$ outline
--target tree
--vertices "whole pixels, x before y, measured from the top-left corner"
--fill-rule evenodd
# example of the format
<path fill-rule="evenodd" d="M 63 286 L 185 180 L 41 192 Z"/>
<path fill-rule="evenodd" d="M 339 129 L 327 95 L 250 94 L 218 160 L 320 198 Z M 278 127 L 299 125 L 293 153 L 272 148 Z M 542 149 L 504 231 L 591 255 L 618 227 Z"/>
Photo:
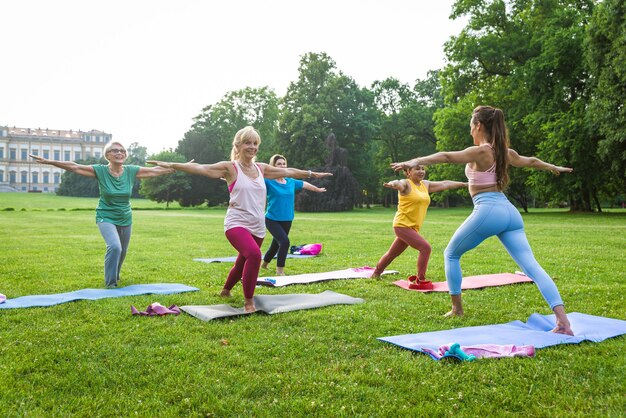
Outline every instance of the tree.
<path fill-rule="evenodd" d="M 95 177 L 89 177 L 77 174 L 69 171 L 64 171 L 61 177 L 61 183 L 56 193 L 58 195 L 64 196 L 87 197 L 99 197 L 99 191 L 98 182 Z M 90 159 L 75 161 L 79 164 L 89 165 L 102 163 L 102 161 L 91 157 Z"/>
<path fill-rule="evenodd" d="M 377 177 L 372 170 L 371 139 L 375 133 L 377 117 L 371 92 L 358 86 L 355 81 L 338 70 L 334 61 L 325 53 L 307 53 L 300 60 L 298 80 L 290 84 L 282 101 L 282 112 L 280 118 L 280 127 L 279 144 L 283 152 L 289 159 L 291 165 L 301 167 L 322 167 L 328 152 L 324 144 L 327 137 L 332 133 L 336 138 L 338 145 L 348 151 L 348 167 L 360 184 L 360 188 L 366 190 L 376 187 Z"/>
<path fill-rule="evenodd" d="M 189 160 L 193 159 L 198 163 L 213 163 L 230 159 L 230 153 L 234 136 L 239 129 L 249 125 L 254 126 L 260 133 L 262 141 L 258 157 L 260 161 L 268 160 L 271 155 L 278 152 L 276 146 L 278 107 L 278 100 L 273 90 L 265 87 L 256 89 L 249 88 L 227 93 L 218 103 L 205 107 L 199 115 L 194 118 L 194 124 L 179 143 L 176 151 L 184 156 Z M 228 191 L 224 186 L 223 182 L 211 181 L 199 176 L 192 176 L 192 188 L 185 192 L 179 203 L 184 206 L 192 206 L 199 205 L 205 202 L 211 206 L 228 202 Z"/>
<path fill-rule="evenodd" d="M 401 83 L 395 78 L 374 82 L 372 86 L 374 97 L 374 102 L 378 111 L 378 130 L 375 139 L 378 143 L 375 149 L 376 163 L 380 179 L 387 181 L 399 175 L 390 171 L 389 164 L 394 161 L 400 161 L 412 158 L 418 155 L 426 155 L 435 151 L 435 136 L 433 130 L 434 125 L 433 116 L 437 100 L 430 88 L 436 86 L 436 82 L 429 86 L 427 82 L 418 82 L 415 89 L 411 89 L 408 85 Z M 383 202 L 387 207 L 396 194 L 379 186 L 378 190 L 382 191 L 384 198 Z"/>
<path fill-rule="evenodd" d="M 170 202 L 177 201 L 183 198 L 185 192 L 191 188 L 191 181 L 190 176 L 185 173 L 177 171 L 171 174 L 156 177 L 141 179 L 140 194 L 149 199 L 160 203 L 165 201 L 167 209 Z M 185 157 L 172 151 L 164 151 L 149 158 L 155 160 L 184 163 L 186 161 Z"/>
<path fill-rule="evenodd" d="M 626 96 L 626 29 L 626 3 L 622 0 L 604 0 L 597 5 L 587 29 L 585 56 L 590 77 L 591 101 L 586 113 L 588 123 L 592 128 L 591 141 L 598 141 L 598 154 L 601 158 L 606 191 L 614 195 L 626 189 L 626 107 L 624 103 Z"/>
<path fill-rule="evenodd" d="M 450 63 L 441 73 L 445 102 L 447 106 L 470 109 L 479 104 L 491 104 L 504 109 L 508 121 L 512 146 L 523 154 L 534 155 L 559 165 L 573 165 L 575 172 L 559 178 L 547 177 L 547 173 L 512 170 L 512 183 L 507 193 L 526 209 L 530 196 L 541 195 L 553 201 L 568 200 L 572 209 L 590 210 L 594 192 L 601 180 L 586 168 L 595 162 L 588 159 L 595 154 L 594 146 L 588 139 L 588 128 L 576 122 L 584 119 L 584 109 L 587 102 L 586 75 L 582 59 L 582 44 L 586 24 L 594 5 L 593 0 L 545 0 L 541 1 L 527 0 L 482 2 L 474 0 L 458 0 L 454 6 L 452 18 L 469 14 L 469 22 L 460 35 L 446 43 L 446 54 Z M 445 112 L 437 119 L 439 123 L 449 123 L 447 116 L 452 112 Z"/>
<path fill-rule="evenodd" d="M 147 148 L 145 146 L 141 146 L 136 142 L 132 142 L 127 148 L 127 158 L 125 162 L 127 164 L 142 166 L 144 166 L 146 161 L 147 152 Z M 131 197 L 136 198 L 140 197 L 140 188 L 141 184 L 140 179 L 136 179 L 133 187 L 133 191 Z"/>

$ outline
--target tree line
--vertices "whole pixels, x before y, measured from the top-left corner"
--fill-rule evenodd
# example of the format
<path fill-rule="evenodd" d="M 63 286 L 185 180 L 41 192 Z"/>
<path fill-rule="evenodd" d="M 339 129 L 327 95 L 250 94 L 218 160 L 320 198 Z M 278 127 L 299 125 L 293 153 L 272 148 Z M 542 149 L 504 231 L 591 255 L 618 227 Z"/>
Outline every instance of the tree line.
<path fill-rule="evenodd" d="M 450 18 L 466 17 L 468 22 L 459 35 L 451 37 L 444 46 L 447 64 L 411 86 L 394 78 L 377 81 L 367 88 L 359 86 L 354 79 L 337 68 L 335 61 L 327 54 L 310 52 L 301 57 L 297 79 L 290 83 L 284 96 L 280 97 L 269 87 L 247 88 L 227 93 L 220 101 L 204 108 L 175 148 L 150 158 L 211 163 L 228 159 L 234 134 L 243 126 L 252 125 L 261 133 L 262 141 L 258 157 L 263 162 L 276 152 L 287 156 L 290 165 L 301 167 L 322 167 L 327 156 L 326 138 L 333 133 L 339 146 L 347 150 L 348 166 L 358 183 L 358 204 L 393 203 L 394 195 L 381 184 L 398 176 L 389 169 L 389 164 L 440 150 L 459 150 L 472 145 L 468 123 L 473 109 L 477 104 L 489 104 L 503 109 L 506 115 L 512 147 L 524 155 L 533 155 L 556 164 L 574 167 L 573 173 L 556 178 L 545 172 L 511 169 L 511 182 L 506 192 L 524 211 L 533 206 L 562 205 L 577 211 L 600 211 L 602 205 L 621 203 L 626 189 L 626 70 L 626 7 L 623 0 L 490 0 L 456 0 Z M 158 201 L 178 201 L 182 206 L 217 205 L 228 201 L 228 191 L 222 182 L 191 176 L 163 177 L 143 180 L 141 194 Z M 463 179 L 462 166 L 442 165 L 429 168 L 429 179 Z M 463 203 L 468 198 L 465 192 L 446 192 L 434 198 L 442 205 Z M 65 173 L 61 193 L 71 173 Z"/>

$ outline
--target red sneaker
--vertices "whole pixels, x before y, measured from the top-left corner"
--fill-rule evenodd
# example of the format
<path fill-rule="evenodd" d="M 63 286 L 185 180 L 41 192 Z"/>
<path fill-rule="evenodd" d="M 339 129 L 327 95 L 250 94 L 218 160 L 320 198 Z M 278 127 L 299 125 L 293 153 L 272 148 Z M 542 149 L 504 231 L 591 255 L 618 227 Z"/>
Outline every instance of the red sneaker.
<path fill-rule="evenodd" d="M 413 282 L 412 281 L 409 285 L 409 289 L 420 290 L 432 290 L 434 287 L 432 282 L 431 281 L 421 280 L 417 280 Z"/>

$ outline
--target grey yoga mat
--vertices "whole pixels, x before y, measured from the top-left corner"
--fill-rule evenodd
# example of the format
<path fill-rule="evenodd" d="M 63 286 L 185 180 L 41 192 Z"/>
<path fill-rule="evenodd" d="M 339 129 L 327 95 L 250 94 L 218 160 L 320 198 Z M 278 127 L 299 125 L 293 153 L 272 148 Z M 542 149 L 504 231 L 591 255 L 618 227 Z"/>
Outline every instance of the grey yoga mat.
<path fill-rule="evenodd" d="M 321 307 L 340 304 L 356 304 L 365 302 L 360 298 L 355 298 L 328 290 L 317 294 L 295 294 L 273 295 L 259 295 L 254 297 L 256 312 L 264 312 L 268 314 L 273 314 Z M 243 308 L 237 308 L 224 304 L 218 305 L 194 305 L 182 306 L 180 309 L 193 316 L 204 321 L 208 321 L 219 318 L 243 315 L 248 315 Z"/>

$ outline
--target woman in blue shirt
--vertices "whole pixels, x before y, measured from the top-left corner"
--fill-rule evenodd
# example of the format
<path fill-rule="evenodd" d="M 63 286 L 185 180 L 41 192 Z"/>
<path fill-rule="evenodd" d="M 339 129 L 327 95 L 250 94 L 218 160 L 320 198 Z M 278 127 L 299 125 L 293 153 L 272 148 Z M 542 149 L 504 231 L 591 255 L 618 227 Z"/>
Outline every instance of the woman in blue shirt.
<path fill-rule="evenodd" d="M 284 275 L 284 271 L 285 261 L 290 247 L 290 243 L 288 235 L 294 218 L 294 207 L 295 191 L 302 189 L 318 192 L 325 192 L 326 188 L 319 188 L 307 182 L 289 178 L 267 179 L 266 177 L 265 182 L 267 190 L 267 207 L 265 217 L 265 223 L 268 230 L 273 238 L 272 242 L 263 259 L 262 267 L 266 269 L 273 258 L 278 254 L 277 259 L 276 275 Z M 284 156 L 277 154 L 272 156 L 269 162 L 271 166 L 282 168 L 287 168 L 287 162 Z"/>

